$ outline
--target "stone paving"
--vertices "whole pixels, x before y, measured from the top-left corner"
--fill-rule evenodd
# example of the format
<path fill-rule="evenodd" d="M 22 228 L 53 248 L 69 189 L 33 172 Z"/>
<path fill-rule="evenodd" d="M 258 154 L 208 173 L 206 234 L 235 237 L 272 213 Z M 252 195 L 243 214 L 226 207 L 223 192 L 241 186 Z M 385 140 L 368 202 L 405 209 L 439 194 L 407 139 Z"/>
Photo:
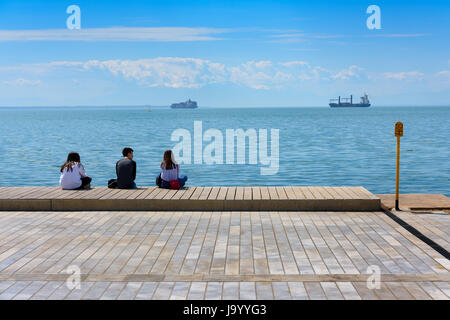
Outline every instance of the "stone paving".
<path fill-rule="evenodd" d="M 382 212 L 182 212 L 0 212 L 0 299 L 240 299 L 245 300 L 270 299 L 450 299 L 450 264 L 448 260 L 402 227 Z M 404 212 L 400 217 L 415 227 L 421 226 L 430 238 L 435 237 L 445 249 L 449 249 L 450 220 L 442 215 L 420 216 Z M 368 289 L 368 267 L 380 268 L 381 285 L 379 289 Z M 75 265 L 81 272 L 80 288 L 69 289 L 67 269 Z"/>

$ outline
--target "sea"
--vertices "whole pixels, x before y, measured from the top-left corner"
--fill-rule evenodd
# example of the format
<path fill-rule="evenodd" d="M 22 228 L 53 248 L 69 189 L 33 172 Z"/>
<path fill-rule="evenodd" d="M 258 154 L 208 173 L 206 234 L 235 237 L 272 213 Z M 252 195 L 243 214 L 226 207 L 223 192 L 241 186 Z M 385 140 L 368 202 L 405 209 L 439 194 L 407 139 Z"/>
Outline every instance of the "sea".
<path fill-rule="evenodd" d="M 115 177 L 115 163 L 122 157 L 121 152 L 124 147 L 133 147 L 137 170 L 137 186 L 154 186 L 165 149 L 177 149 L 180 165 L 180 173 L 188 176 L 187 185 L 204 186 L 363 186 L 374 193 L 395 193 L 397 139 L 394 134 L 395 123 L 400 120 L 404 126 L 404 134 L 400 141 L 400 193 L 442 193 L 450 196 L 450 107 L 389 107 L 351 108 L 305 107 L 233 108 L 203 108 L 183 110 L 179 109 L 139 107 L 0 107 L 0 186 L 56 186 L 59 182 L 59 168 L 66 159 L 68 152 L 78 152 L 88 175 L 93 178 L 92 186 L 106 186 L 108 180 Z M 256 133 L 256 141 L 249 138 L 235 142 L 236 151 L 227 140 L 227 131 L 234 132 L 239 129 L 251 137 Z M 237 147 L 243 145 L 246 152 L 238 155 Z M 266 131 L 267 142 L 263 138 Z"/>

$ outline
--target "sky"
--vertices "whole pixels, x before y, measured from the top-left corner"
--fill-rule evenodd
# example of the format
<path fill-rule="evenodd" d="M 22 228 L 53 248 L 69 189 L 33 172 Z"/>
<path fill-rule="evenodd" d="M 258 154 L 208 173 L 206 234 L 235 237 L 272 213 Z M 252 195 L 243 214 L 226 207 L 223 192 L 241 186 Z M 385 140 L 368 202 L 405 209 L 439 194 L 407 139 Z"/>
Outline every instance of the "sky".
<path fill-rule="evenodd" d="M 308 106 L 327 106 L 329 99 L 352 94 L 356 98 L 367 92 L 373 105 L 387 106 L 406 105 L 450 105 L 450 1 L 244 1 L 175 1 L 171 0 L 147 1 L 40 1 L 0 0 L 0 106 L 142 105 L 167 105 L 192 98 L 202 106 L 221 107 Z M 374 11 L 366 12 L 370 5 L 378 5 L 380 28 L 368 29 L 367 20 L 373 24 Z M 73 11 L 66 12 L 71 4 L 80 7 L 80 19 L 72 20 Z M 68 29 L 67 19 L 71 27 L 78 20 L 81 28 Z"/>

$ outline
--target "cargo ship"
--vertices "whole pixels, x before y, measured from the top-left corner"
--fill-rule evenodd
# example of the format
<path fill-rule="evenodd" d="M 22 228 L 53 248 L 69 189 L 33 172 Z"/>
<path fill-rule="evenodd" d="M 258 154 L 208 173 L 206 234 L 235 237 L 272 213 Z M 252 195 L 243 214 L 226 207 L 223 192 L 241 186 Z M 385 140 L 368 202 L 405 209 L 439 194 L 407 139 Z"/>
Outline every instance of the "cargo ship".
<path fill-rule="evenodd" d="M 349 98 L 341 98 L 339 95 L 338 99 L 330 99 L 330 101 L 329 106 L 333 108 L 336 107 L 338 108 L 343 107 L 370 107 L 370 103 L 367 94 L 363 94 L 365 95 L 360 98 L 360 103 L 353 103 L 353 98 L 351 94 Z"/>
<path fill-rule="evenodd" d="M 198 108 L 197 102 L 189 99 L 188 101 L 179 103 L 175 103 L 170 106 L 170 108 L 175 109 L 191 109 Z"/>

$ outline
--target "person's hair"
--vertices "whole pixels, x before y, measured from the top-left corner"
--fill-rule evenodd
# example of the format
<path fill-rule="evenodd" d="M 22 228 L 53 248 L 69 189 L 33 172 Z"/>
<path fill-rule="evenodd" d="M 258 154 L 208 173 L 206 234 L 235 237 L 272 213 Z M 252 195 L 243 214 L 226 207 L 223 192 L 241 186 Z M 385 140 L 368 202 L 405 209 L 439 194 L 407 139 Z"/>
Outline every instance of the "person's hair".
<path fill-rule="evenodd" d="M 125 147 L 122 151 L 123 156 L 125 157 L 130 153 L 135 151 L 133 149 L 129 147 Z"/>
<path fill-rule="evenodd" d="M 72 171 L 73 171 L 72 167 L 77 163 L 80 163 L 80 156 L 78 153 L 74 152 L 70 152 L 67 157 L 67 158 L 66 162 L 62 165 L 60 171 L 63 172 L 65 168 L 66 169 Z"/>
<path fill-rule="evenodd" d="M 164 164 L 166 166 L 164 167 L 168 170 L 175 168 L 176 162 L 175 163 L 173 152 L 170 150 L 166 150 L 164 153 L 163 157 L 163 161 L 161 163 L 161 168 Z"/>

